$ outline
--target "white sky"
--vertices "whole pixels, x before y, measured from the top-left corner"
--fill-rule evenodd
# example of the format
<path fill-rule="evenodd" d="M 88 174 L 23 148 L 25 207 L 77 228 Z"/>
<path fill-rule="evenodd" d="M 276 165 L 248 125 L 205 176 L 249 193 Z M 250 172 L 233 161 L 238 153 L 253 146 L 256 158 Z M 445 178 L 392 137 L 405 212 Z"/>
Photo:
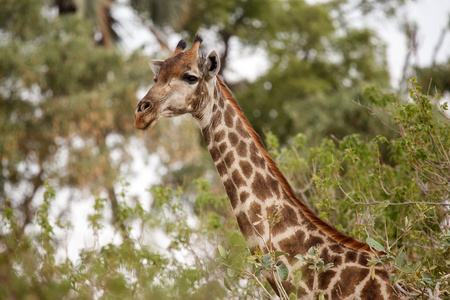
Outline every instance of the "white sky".
<path fill-rule="evenodd" d="M 417 56 L 413 58 L 412 62 L 422 66 L 430 65 L 432 61 L 433 52 L 443 28 L 449 26 L 450 10 L 450 0 L 419 0 L 407 6 L 405 10 L 401 13 L 406 19 L 416 22 L 418 26 L 418 40 L 419 44 Z M 398 24 L 393 21 L 386 21 L 378 23 L 373 25 L 377 30 L 378 34 L 387 42 L 387 57 L 392 78 L 395 85 L 397 85 L 401 77 L 405 58 L 407 54 L 406 38 L 398 29 Z M 450 30 L 448 30 L 444 42 L 438 53 L 437 59 L 437 63 L 447 61 L 450 57 Z"/>

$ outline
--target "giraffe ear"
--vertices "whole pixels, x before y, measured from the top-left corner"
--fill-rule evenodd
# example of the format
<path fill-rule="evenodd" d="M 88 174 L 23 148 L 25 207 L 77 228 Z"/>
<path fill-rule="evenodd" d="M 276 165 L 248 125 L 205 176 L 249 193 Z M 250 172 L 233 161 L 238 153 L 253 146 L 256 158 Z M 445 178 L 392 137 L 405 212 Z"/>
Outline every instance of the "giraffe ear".
<path fill-rule="evenodd" d="M 212 51 L 208 56 L 206 59 L 206 73 L 207 71 L 206 79 L 208 80 L 216 76 L 218 73 L 220 69 L 220 59 L 216 51 Z"/>
<path fill-rule="evenodd" d="M 148 62 L 151 69 L 155 75 L 159 75 L 158 74 L 164 61 L 162 60 L 152 60 Z"/>

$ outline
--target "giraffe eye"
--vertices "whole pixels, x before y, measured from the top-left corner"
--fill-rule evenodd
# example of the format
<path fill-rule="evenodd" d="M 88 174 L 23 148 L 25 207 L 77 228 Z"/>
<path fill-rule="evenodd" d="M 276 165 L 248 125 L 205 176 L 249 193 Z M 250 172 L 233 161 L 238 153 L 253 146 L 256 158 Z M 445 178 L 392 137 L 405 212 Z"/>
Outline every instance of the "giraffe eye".
<path fill-rule="evenodd" d="M 154 80 L 155 84 L 157 81 L 157 77 L 155 75 Z"/>
<path fill-rule="evenodd" d="M 197 77 L 193 75 L 187 75 L 183 76 L 183 79 L 190 84 L 193 84 L 197 82 L 198 81 L 198 77 Z"/>

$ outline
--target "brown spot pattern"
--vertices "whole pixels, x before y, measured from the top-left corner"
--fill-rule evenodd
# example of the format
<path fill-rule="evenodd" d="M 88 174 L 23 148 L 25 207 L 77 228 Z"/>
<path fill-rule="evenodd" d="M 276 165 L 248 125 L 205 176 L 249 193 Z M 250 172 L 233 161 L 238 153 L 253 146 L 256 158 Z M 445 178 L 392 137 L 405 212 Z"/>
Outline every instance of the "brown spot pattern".
<path fill-rule="evenodd" d="M 250 196 L 250 194 L 248 192 L 244 191 L 242 192 L 241 192 L 239 196 L 240 198 L 241 203 L 245 203 L 246 201 Z"/>
<path fill-rule="evenodd" d="M 341 278 L 336 284 L 333 288 L 332 293 L 332 298 L 338 299 L 338 296 L 347 297 L 353 293 L 355 288 L 358 284 L 360 282 L 368 275 L 369 271 L 368 269 L 363 269 L 356 267 L 347 267 L 342 270 L 341 274 Z M 333 294 L 335 295 L 333 298 Z M 339 290 L 341 293 L 340 295 Z"/>
<path fill-rule="evenodd" d="M 240 230 L 245 238 L 246 238 L 252 235 L 253 232 L 251 223 L 250 222 L 248 219 L 247 215 L 243 212 L 242 212 L 237 215 L 236 216 L 237 222 L 240 229 Z"/>
<path fill-rule="evenodd" d="M 238 170 L 234 170 L 232 174 L 232 179 L 236 186 L 238 188 L 246 184 L 245 183 L 245 182 Z"/>
<path fill-rule="evenodd" d="M 253 202 L 250 207 L 250 220 L 252 224 L 260 235 L 264 235 L 264 223 L 262 222 L 257 223 L 259 224 L 253 224 L 256 222 L 261 221 L 260 217 L 257 215 L 261 215 L 261 204 L 260 206 L 257 202 Z"/>
<path fill-rule="evenodd" d="M 361 292 L 361 299 L 370 300 L 384 299 L 383 298 L 383 296 L 378 292 L 376 292 L 381 290 L 381 287 L 379 283 L 375 280 L 370 279 L 366 284 Z"/>
<path fill-rule="evenodd" d="M 304 253 L 299 251 L 298 246 L 302 244 L 304 241 L 305 237 L 305 233 L 301 230 L 297 230 L 293 236 L 287 238 L 280 241 L 279 243 L 281 250 L 290 254 L 291 255 L 287 257 L 289 261 L 298 261 L 297 259 L 293 257 L 297 254 Z"/>
<path fill-rule="evenodd" d="M 215 142 L 219 142 L 223 140 L 224 139 L 226 134 L 224 130 L 220 130 L 222 131 L 217 132 L 214 137 Z"/>
<path fill-rule="evenodd" d="M 280 197 L 280 192 L 279 188 L 280 186 L 279 182 L 272 177 L 273 176 L 267 175 L 266 177 L 266 181 L 272 192 L 274 194 L 278 197 Z"/>
<path fill-rule="evenodd" d="M 241 120 L 239 119 L 238 118 L 236 125 L 236 129 L 241 137 L 246 138 L 250 137 L 250 135 L 245 128 Z"/>
<path fill-rule="evenodd" d="M 340 266 L 342 263 L 342 257 L 337 255 L 334 255 L 327 250 L 327 248 L 320 248 L 323 249 L 320 255 L 320 257 L 322 257 L 325 264 L 332 263 L 335 265 L 333 266 Z"/>
<path fill-rule="evenodd" d="M 340 254 L 344 252 L 343 246 L 338 244 L 333 244 L 335 245 L 330 245 L 329 249 L 330 248 L 334 253 Z"/>
<path fill-rule="evenodd" d="M 323 241 L 324 242 L 322 238 L 314 236 L 310 236 L 308 240 L 304 243 L 304 251 L 301 252 L 307 252 L 311 247 L 319 245 L 323 245 Z"/>
<path fill-rule="evenodd" d="M 236 149 L 237 150 L 237 154 L 241 157 L 247 157 L 247 146 L 245 142 L 243 141 L 241 141 L 238 145 Z"/>
<path fill-rule="evenodd" d="M 336 274 L 336 272 L 331 269 L 319 274 L 318 279 L 318 283 L 319 283 L 318 287 L 323 290 L 327 289 L 331 281 L 334 277 Z"/>
<path fill-rule="evenodd" d="M 388 281 L 389 281 L 389 275 L 388 273 L 384 268 L 380 267 L 381 268 L 376 268 L 376 275 L 383 279 L 383 280 Z"/>
<path fill-rule="evenodd" d="M 280 222 L 276 223 L 273 228 L 273 234 L 276 235 L 282 233 L 287 229 L 292 226 L 294 226 L 299 225 L 297 215 L 295 211 L 291 206 L 285 205 L 280 212 Z M 267 214 L 269 215 L 273 213 L 273 207 L 269 207 L 267 210 Z"/>
<path fill-rule="evenodd" d="M 259 151 L 256 146 L 255 143 L 251 143 L 250 148 L 250 158 L 253 164 L 258 167 L 264 169 L 265 165 L 265 161 L 263 157 L 259 156 Z"/>
<path fill-rule="evenodd" d="M 230 168 L 235 160 L 234 155 L 232 151 L 231 151 L 229 152 L 228 152 L 224 159 L 225 163 L 228 168 Z"/>
<path fill-rule="evenodd" d="M 217 111 L 212 118 L 211 123 L 212 128 L 217 128 L 222 121 L 222 115 L 221 111 Z"/>
<path fill-rule="evenodd" d="M 359 253 L 358 265 L 359 264 L 363 266 L 367 266 L 368 260 L 369 259 L 371 258 L 365 253 Z"/>
<path fill-rule="evenodd" d="M 202 134 L 205 140 L 206 145 L 208 146 L 210 144 L 211 140 L 210 133 L 210 129 L 209 131 L 210 127 L 208 126 L 202 129 Z"/>
<path fill-rule="evenodd" d="M 354 262 L 356 261 L 357 257 L 358 256 L 356 251 L 349 250 L 346 254 L 345 257 L 345 263 L 349 263 Z"/>
<path fill-rule="evenodd" d="M 232 146 L 236 146 L 239 141 L 239 137 L 234 132 L 230 132 L 228 135 L 228 137 Z"/>
<path fill-rule="evenodd" d="M 245 177 L 248 178 L 251 176 L 253 169 L 252 165 L 246 161 L 240 161 L 239 164 L 242 171 Z"/>
<path fill-rule="evenodd" d="M 220 153 L 223 153 L 221 154 L 225 153 L 228 147 L 226 142 L 224 142 L 219 145 L 219 149 Z"/>
<path fill-rule="evenodd" d="M 234 111 L 231 106 L 228 106 L 224 114 L 224 120 L 227 127 L 232 128 L 233 128 L 234 123 L 233 121 L 235 112 Z"/>
<path fill-rule="evenodd" d="M 224 108 L 224 100 L 222 96 L 219 100 L 219 102 L 218 102 L 220 107 L 223 108 Z"/>
<path fill-rule="evenodd" d="M 210 149 L 210 153 L 212 157 L 213 161 L 217 162 L 220 158 L 220 153 L 218 149 L 215 146 Z"/>
<path fill-rule="evenodd" d="M 332 259 L 331 263 L 332 262 L 333 262 L 335 266 L 340 266 L 342 264 L 343 260 L 341 256 L 333 256 Z"/>
<path fill-rule="evenodd" d="M 233 182 L 229 179 L 223 183 L 224 187 L 229 199 L 233 209 L 235 209 L 238 203 L 237 195 L 237 191 L 236 187 Z"/>
<path fill-rule="evenodd" d="M 317 229 L 316 225 L 314 225 L 308 218 L 307 220 L 303 214 L 304 220 L 304 222 L 302 223 L 308 230 L 313 231 Z"/>
<path fill-rule="evenodd" d="M 252 189 L 253 193 L 257 198 L 261 200 L 265 200 L 270 197 L 272 196 L 271 190 L 267 187 L 267 184 L 263 176 L 258 172 L 254 175 L 254 179 L 252 185 Z"/>
<path fill-rule="evenodd" d="M 314 276 L 313 271 L 309 269 L 305 269 L 305 270 L 304 274 L 306 275 L 305 278 L 306 284 L 309 290 L 313 290 L 314 286 Z"/>
<path fill-rule="evenodd" d="M 227 169 L 224 162 L 222 160 L 221 162 L 216 164 L 216 167 L 218 171 L 219 175 L 219 176 L 223 177 L 227 172 Z"/>

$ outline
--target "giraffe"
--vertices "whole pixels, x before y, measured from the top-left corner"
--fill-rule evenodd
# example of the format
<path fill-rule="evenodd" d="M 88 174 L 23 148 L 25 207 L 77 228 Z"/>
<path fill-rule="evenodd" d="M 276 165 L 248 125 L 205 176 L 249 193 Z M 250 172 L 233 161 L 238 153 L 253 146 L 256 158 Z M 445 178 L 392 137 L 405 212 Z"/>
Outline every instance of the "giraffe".
<path fill-rule="evenodd" d="M 368 266 L 368 260 L 379 254 L 367 245 L 338 231 L 315 215 L 297 196 L 266 150 L 260 138 L 250 124 L 230 91 L 219 77 L 220 61 L 218 54 L 214 50 L 206 57 L 201 57 L 198 50 L 203 39 L 197 35 L 191 48 L 185 51 L 186 42 L 181 39 L 171 57 L 164 60 L 152 60 L 149 64 L 155 76 L 155 83 L 137 105 L 134 121 L 135 128 L 145 130 L 151 128 L 162 117 L 172 117 L 188 113 L 196 119 L 231 204 L 238 225 L 250 250 L 265 249 L 265 242 L 270 240 L 275 250 L 289 253 L 281 259 L 289 271 L 289 278 L 282 282 L 282 287 L 289 293 L 294 290 L 290 280 L 297 270 L 302 270 L 303 276 L 297 295 L 299 299 L 317 299 L 319 295 L 324 295 L 326 299 L 397 299 L 401 298 L 391 286 L 388 271 L 381 266 Z M 333 268 L 318 275 L 313 273 L 303 262 L 293 257 L 297 254 L 304 254 L 313 246 L 320 244 L 320 256 L 326 264 L 333 263 Z M 276 210 L 280 220 L 269 231 L 269 223 L 260 221 L 268 218 Z M 274 289 L 276 293 L 280 293 L 271 275 L 266 273 L 265 277 Z"/>

